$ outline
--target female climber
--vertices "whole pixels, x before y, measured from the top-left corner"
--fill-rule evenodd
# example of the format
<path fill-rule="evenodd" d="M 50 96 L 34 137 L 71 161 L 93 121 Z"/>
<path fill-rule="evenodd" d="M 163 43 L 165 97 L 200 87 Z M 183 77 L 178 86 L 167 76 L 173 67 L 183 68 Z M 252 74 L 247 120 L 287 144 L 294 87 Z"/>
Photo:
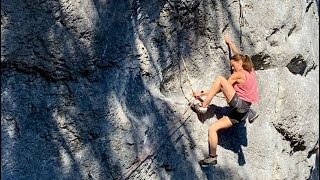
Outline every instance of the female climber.
<path fill-rule="evenodd" d="M 195 104 L 194 107 L 199 113 L 205 113 L 211 101 L 216 94 L 222 91 L 231 109 L 231 113 L 228 115 L 221 118 L 216 121 L 209 127 L 208 132 L 209 156 L 199 162 L 200 166 L 207 165 L 213 165 L 217 164 L 217 156 L 216 151 L 218 142 L 218 138 L 217 131 L 231 127 L 235 124 L 248 118 L 249 122 L 253 122 L 253 120 L 259 115 L 250 108 L 251 104 L 259 101 L 257 83 L 252 61 L 248 55 L 243 55 L 236 47 L 227 36 L 223 36 L 226 43 L 231 49 L 234 55 L 231 57 L 230 62 L 232 73 L 228 79 L 227 79 L 222 76 L 218 76 L 212 84 L 210 90 L 206 91 L 194 91 L 193 96 L 197 98 L 202 96 L 206 96 L 203 102 L 198 104 Z"/>

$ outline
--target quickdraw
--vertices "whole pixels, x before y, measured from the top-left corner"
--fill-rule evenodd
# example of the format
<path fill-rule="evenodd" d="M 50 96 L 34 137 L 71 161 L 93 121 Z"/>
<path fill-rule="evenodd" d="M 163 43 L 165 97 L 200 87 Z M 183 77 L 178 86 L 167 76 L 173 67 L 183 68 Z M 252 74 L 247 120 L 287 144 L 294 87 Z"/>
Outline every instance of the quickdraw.
<path fill-rule="evenodd" d="M 245 15 L 244 4 L 243 0 L 239 0 L 240 12 L 239 18 L 240 30 L 240 49 L 243 51 L 244 46 L 243 48 L 242 33 L 242 27 L 245 27 L 243 26 L 248 25 L 248 23 L 245 18 Z"/>

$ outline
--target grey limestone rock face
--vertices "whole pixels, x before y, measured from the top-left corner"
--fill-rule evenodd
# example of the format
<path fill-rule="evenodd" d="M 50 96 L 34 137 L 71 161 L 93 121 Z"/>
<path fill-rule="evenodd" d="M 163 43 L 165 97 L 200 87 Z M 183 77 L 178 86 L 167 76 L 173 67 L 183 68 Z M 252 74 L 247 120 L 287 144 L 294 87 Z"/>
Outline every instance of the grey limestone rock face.
<path fill-rule="evenodd" d="M 319 0 L 294 1 L 243 1 L 244 15 L 241 19 L 239 1 L 177 0 L 148 1 L 136 0 L 125 1 L 105 0 L 96 1 L 74 0 L 43 0 L 33 1 L 1 0 L 1 179 L 194 179 L 315 179 L 320 176 L 316 156 L 319 146 Z M 230 73 L 228 49 L 222 38 L 227 34 L 241 50 L 252 58 L 256 69 L 260 101 L 252 107 L 261 114 L 254 123 L 241 123 L 219 133 L 218 163 L 215 167 L 200 168 L 197 161 L 208 155 L 207 130 L 211 123 L 217 121 L 217 114 L 225 110 L 227 104 L 220 93 L 213 99 L 210 112 L 201 118 L 188 108 L 192 90 L 208 89 L 218 74 L 227 77 Z"/>

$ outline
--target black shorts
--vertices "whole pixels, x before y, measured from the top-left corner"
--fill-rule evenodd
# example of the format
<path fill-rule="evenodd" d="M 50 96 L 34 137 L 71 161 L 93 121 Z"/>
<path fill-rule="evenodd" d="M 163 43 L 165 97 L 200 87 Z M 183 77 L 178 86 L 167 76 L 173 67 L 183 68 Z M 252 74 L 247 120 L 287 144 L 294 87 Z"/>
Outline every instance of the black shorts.
<path fill-rule="evenodd" d="M 247 102 L 243 100 L 242 101 L 236 93 L 230 102 L 229 101 L 229 105 L 231 109 L 231 110 L 230 114 L 226 115 L 229 117 L 233 124 L 239 123 L 241 121 L 245 121 L 246 115 L 250 108 L 251 104 L 250 102 Z"/>

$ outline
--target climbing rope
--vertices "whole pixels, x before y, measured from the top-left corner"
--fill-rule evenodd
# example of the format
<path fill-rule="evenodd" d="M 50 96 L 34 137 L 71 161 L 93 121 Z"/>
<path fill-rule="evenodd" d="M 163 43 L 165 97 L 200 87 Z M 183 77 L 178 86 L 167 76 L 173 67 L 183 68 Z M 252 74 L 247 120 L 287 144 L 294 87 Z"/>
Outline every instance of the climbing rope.
<path fill-rule="evenodd" d="M 186 64 L 183 58 L 184 57 L 181 57 L 184 65 L 184 67 L 186 71 L 187 76 L 187 80 L 189 83 L 190 84 L 192 93 L 194 93 L 194 91 L 192 87 L 192 85 L 190 79 L 190 78 L 187 67 L 186 68 Z"/>
<path fill-rule="evenodd" d="M 184 111 L 179 117 L 178 119 L 169 125 L 167 133 L 163 134 L 162 138 L 159 139 L 161 140 L 159 143 L 155 144 L 153 144 L 153 148 L 151 148 L 151 150 L 147 152 L 144 152 L 138 157 L 137 158 L 121 176 L 114 178 L 117 179 L 122 179 L 126 180 L 131 178 L 130 177 L 147 159 L 151 158 L 157 154 L 158 151 L 159 153 L 160 147 L 164 146 L 166 141 L 173 136 L 174 133 L 190 118 L 192 113 L 190 114 L 185 118 L 183 118 L 184 116 L 188 111 L 190 107 L 190 105 L 188 105 L 188 106 Z"/>
<path fill-rule="evenodd" d="M 156 144 L 153 144 L 153 146 L 150 151 L 146 152 L 143 152 L 129 167 L 123 174 L 118 177 L 114 178 L 117 179 L 122 179 L 126 180 L 131 178 L 130 177 L 147 159 L 151 158 L 156 155 L 157 152 L 159 151 L 160 147 L 164 145 L 168 138 L 171 138 L 176 131 L 190 118 L 192 113 L 188 115 L 188 116 L 184 118 L 185 114 L 187 114 L 188 110 L 189 110 L 191 105 L 195 103 L 190 100 L 184 95 L 187 100 L 188 100 L 188 104 L 181 115 L 179 116 L 177 120 L 172 122 L 168 127 L 168 131 L 162 137 L 160 142 Z M 192 91 L 193 92 L 194 92 L 192 86 L 187 68 L 185 63 L 183 59 L 184 66 L 186 70 L 187 74 L 187 77 L 191 87 Z"/>
<path fill-rule="evenodd" d="M 181 56 L 184 66 L 184 67 L 186 71 L 187 77 L 187 81 L 189 82 L 191 89 L 193 95 L 195 91 L 193 89 L 192 84 L 190 80 L 190 78 L 187 67 L 186 68 L 186 64 L 182 56 Z M 194 97 L 201 102 L 202 102 L 204 101 L 200 98 L 202 97 Z M 189 105 L 191 103 L 189 99 L 188 98 Z M 182 86 L 181 87 L 182 89 Z"/>

